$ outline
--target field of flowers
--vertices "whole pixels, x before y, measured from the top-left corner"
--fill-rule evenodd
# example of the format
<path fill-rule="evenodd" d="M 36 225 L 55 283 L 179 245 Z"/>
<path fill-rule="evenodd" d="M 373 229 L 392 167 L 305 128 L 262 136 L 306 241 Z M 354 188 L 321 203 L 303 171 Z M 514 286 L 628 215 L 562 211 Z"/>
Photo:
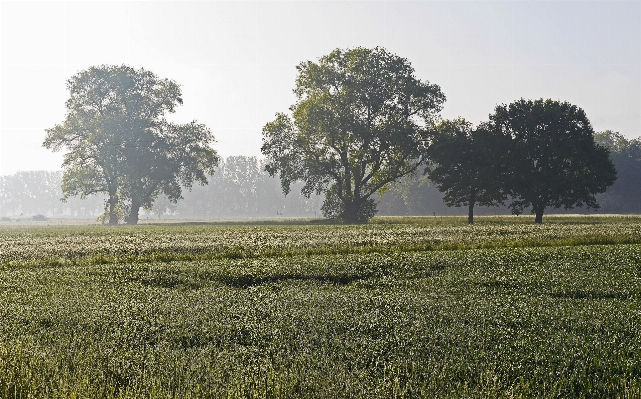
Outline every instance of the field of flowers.
<path fill-rule="evenodd" d="M 566 220 L 539 226 L 512 222 L 508 219 L 472 225 L 407 221 L 359 226 L 303 225 L 168 225 L 107 228 L 90 226 L 13 228 L 0 228 L 0 397 L 103 398 L 130 397 L 266 397 L 641 397 L 641 223 L 606 218 L 578 223 Z"/>

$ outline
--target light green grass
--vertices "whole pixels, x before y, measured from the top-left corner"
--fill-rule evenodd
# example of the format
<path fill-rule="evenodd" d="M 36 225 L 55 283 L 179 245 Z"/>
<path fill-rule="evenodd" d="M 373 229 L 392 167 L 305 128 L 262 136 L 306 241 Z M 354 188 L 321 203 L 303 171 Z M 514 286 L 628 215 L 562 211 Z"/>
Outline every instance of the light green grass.
<path fill-rule="evenodd" d="M 538 226 L 495 221 L 469 226 L 455 222 L 439 226 L 412 222 L 358 226 L 194 226 L 80 227 L 7 229 L 0 231 L 0 397 L 172 398 L 177 397 L 383 397 L 641 397 L 641 246 L 638 242 L 641 224 L 609 219 L 586 223 L 561 222 Z"/>
<path fill-rule="evenodd" d="M 432 225 L 421 218 L 417 224 L 413 219 L 382 219 L 377 223 L 347 226 L 337 225 L 231 225 L 203 224 L 195 225 L 173 224 L 130 226 L 56 226 L 0 229 L 0 242 L 4 245 L 0 255 L 0 265 L 31 266 L 80 265 L 130 262 L 183 261 L 316 255 L 386 253 L 473 249 L 620 244 L 641 244 L 641 221 L 634 223 L 627 219 L 601 218 L 592 223 L 579 223 L 580 218 L 569 218 L 575 222 L 561 222 L 542 225 L 511 223 L 515 218 L 495 217 L 474 225 L 461 224 L 454 218 L 443 218 L 444 225 Z"/>

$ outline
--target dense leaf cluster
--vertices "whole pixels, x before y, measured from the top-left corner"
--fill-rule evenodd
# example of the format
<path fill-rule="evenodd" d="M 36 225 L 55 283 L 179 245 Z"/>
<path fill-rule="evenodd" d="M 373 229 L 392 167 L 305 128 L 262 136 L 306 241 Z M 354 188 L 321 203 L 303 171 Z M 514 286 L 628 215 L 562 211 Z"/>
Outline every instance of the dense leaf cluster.
<path fill-rule="evenodd" d="M 470 124 L 461 119 L 443 122 L 437 127 L 433 142 L 427 151 L 432 165 L 425 171 L 445 194 L 447 205 L 469 205 L 469 223 L 473 223 L 473 209 L 475 204 L 486 205 L 502 204 L 509 197 L 511 201 L 509 206 L 515 214 L 521 214 L 525 208 L 531 208 L 537 223 L 541 223 L 545 208 L 560 208 L 571 209 L 575 207 L 599 208 L 595 195 L 605 192 L 616 180 L 616 170 L 609 156 L 608 149 L 595 143 L 593 129 L 583 110 L 566 102 L 539 99 L 535 101 L 522 99 L 507 105 L 498 105 L 488 121 L 473 129 Z"/>
<path fill-rule="evenodd" d="M 424 151 L 429 139 L 429 129 L 446 99 L 438 86 L 417 79 L 409 62 L 380 48 L 371 49 L 356 48 L 345 51 L 338 49 L 314 62 L 304 62 L 297 67 L 298 75 L 294 91 L 298 100 L 291 108 L 292 116 L 281 113 L 263 128 L 263 145 L 261 150 L 267 159 L 266 167 L 271 175 L 279 175 L 284 193 L 288 193 L 293 182 L 301 180 L 305 184 L 302 190 L 304 195 L 325 193 L 326 200 L 322 208 L 325 216 L 351 223 L 364 223 L 376 213 L 373 195 L 401 177 L 414 173 L 423 161 Z"/>
<path fill-rule="evenodd" d="M 121 217 L 131 224 L 137 224 L 140 207 L 150 207 L 161 193 L 174 202 L 181 198 L 182 187 L 190 187 L 194 182 L 207 183 L 207 175 L 213 173 L 218 161 L 216 153 L 210 146 L 215 139 L 207 127 L 194 121 L 187 124 L 177 124 L 167 121 L 166 114 L 173 112 L 182 101 L 180 86 L 170 79 L 161 79 L 151 72 L 143 69 L 137 70 L 127 66 L 103 66 L 80 71 L 66 82 L 71 97 L 66 102 L 67 114 L 64 122 L 48 130 L 43 146 L 55 151 L 66 150 L 63 165 L 64 172 L 62 189 L 66 198 L 78 195 L 83 197 L 102 192 L 108 197 L 105 214 L 110 224 L 117 224 Z"/>

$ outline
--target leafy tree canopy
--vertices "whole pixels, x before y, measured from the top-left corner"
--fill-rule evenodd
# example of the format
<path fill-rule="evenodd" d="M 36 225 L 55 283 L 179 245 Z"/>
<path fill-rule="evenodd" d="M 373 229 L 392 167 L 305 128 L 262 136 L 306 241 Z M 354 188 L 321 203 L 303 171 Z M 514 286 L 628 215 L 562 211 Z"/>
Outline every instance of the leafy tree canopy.
<path fill-rule="evenodd" d="M 443 201 L 449 206 L 468 206 L 468 223 L 473 224 L 473 212 L 475 204 L 483 206 L 491 206 L 502 204 L 506 197 L 503 185 L 507 177 L 507 157 L 509 153 L 509 138 L 503 135 L 497 135 L 483 125 L 476 128 L 462 118 L 442 121 L 436 128 L 432 141 L 426 153 L 429 162 L 425 171 L 431 181 L 435 183 L 439 190 L 444 193 Z"/>
<path fill-rule="evenodd" d="M 609 158 L 607 149 L 595 143 L 593 129 L 583 109 L 565 102 L 539 99 L 534 101 L 521 99 L 510 104 L 497 106 L 494 114 L 490 115 L 491 124 L 496 134 L 501 134 L 511 137 L 511 175 L 507 187 L 514 199 L 510 207 L 516 212 L 522 212 L 523 208 L 531 206 L 537 223 L 541 223 L 544 210 L 548 207 L 571 209 L 576 206 L 586 206 L 590 208 L 599 208 L 594 195 L 603 192 L 616 180 L 616 170 Z"/>
<path fill-rule="evenodd" d="M 167 121 L 165 115 L 174 111 L 182 102 L 180 86 L 172 80 L 161 79 L 150 71 L 123 66 L 103 66 L 90 68 L 75 75 L 66 83 L 71 97 L 66 101 L 67 115 L 63 123 L 48 130 L 43 146 L 58 151 L 66 148 L 63 164 L 63 187 L 64 199 L 77 195 L 83 197 L 102 192 L 107 194 L 106 214 L 110 224 L 116 224 L 122 216 L 131 224 L 137 223 L 140 206 L 150 208 L 161 193 L 174 202 L 181 198 L 181 186 L 190 187 L 196 181 L 207 184 L 206 175 L 213 173 L 218 160 L 216 152 L 209 147 L 215 138 L 206 126 L 193 122 L 186 124 L 175 124 Z"/>
<path fill-rule="evenodd" d="M 290 108 L 292 116 L 281 113 L 263 128 L 263 145 L 261 150 L 267 159 L 266 169 L 272 176 L 279 174 L 283 191 L 287 195 L 293 182 L 304 181 L 302 193 L 308 197 L 313 193 L 325 193 L 325 201 L 322 208 L 325 217 L 336 218 L 348 223 L 364 223 L 376 213 L 376 205 L 372 195 L 400 177 L 411 174 L 424 162 L 424 151 L 429 138 L 430 128 L 445 99 L 439 87 L 417 79 L 409 62 L 381 48 L 355 48 L 346 51 L 338 49 L 314 62 L 303 62 L 297 66 L 298 74 L 294 91 L 298 101 Z"/>

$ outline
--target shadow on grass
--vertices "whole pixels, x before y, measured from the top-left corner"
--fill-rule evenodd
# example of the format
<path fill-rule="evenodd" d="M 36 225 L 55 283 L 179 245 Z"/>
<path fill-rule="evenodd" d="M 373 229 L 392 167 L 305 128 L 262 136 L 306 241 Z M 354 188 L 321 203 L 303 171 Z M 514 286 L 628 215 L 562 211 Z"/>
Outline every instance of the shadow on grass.
<path fill-rule="evenodd" d="M 620 300 L 637 299 L 640 297 L 639 292 L 619 291 L 610 291 L 588 290 L 577 289 L 579 290 L 569 290 L 551 293 L 550 296 L 554 298 L 565 299 L 585 299 L 594 300 L 613 299 Z"/>
<path fill-rule="evenodd" d="M 310 276 L 290 274 L 281 274 L 283 275 L 261 276 L 244 275 L 238 276 L 226 276 L 216 279 L 229 287 L 238 288 L 248 288 L 268 284 L 292 281 L 313 282 L 343 286 L 372 277 L 373 276 L 368 274 L 347 276 L 333 275 Z"/>
<path fill-rule="evenodd" d="M 322 284 L 327 284 L 343 286 L 375 276 L 371 274 L 343 275 L 305 275 L 284 273 L 286 274 L 264 275 L 258 276 L 249 274 L 233 275 L 212 275 L 208 276 L 202 275 L 193 277 L 179 273 L 161 273 L 149 276 L 129 278 L 128 281 L 138 283 L 146 287 L 155 288 L 171 289 L 194 290 L 201 289 L 213 283 L 219 283 L 234 288 L 249 288 L 262 285 L 296 281 L 303 282 L 316 282 Z"/>
<path fill-rule="evenodd" d="M 128 278 L 127 281 L 139 283 L 145 287 L 156 288 L 173 289 L 196 290 L 202 288 L 207 285 L 207 281 L 195 278 L 190 278 L 189 276 L 178 273 L 168 273 L 157 273 L 141 277 Z"/>
<path fill-rule="evenodd" d="M 220 220 L 186 221 L 168 219 L 163 222 L 142 221 L 139 225 L 150 226 L 264 226 L 297 225 L 339 225 L 343 224 L 335 220 L 325 219 L 286 218 L 281 219 L 242 219 Z"/>

